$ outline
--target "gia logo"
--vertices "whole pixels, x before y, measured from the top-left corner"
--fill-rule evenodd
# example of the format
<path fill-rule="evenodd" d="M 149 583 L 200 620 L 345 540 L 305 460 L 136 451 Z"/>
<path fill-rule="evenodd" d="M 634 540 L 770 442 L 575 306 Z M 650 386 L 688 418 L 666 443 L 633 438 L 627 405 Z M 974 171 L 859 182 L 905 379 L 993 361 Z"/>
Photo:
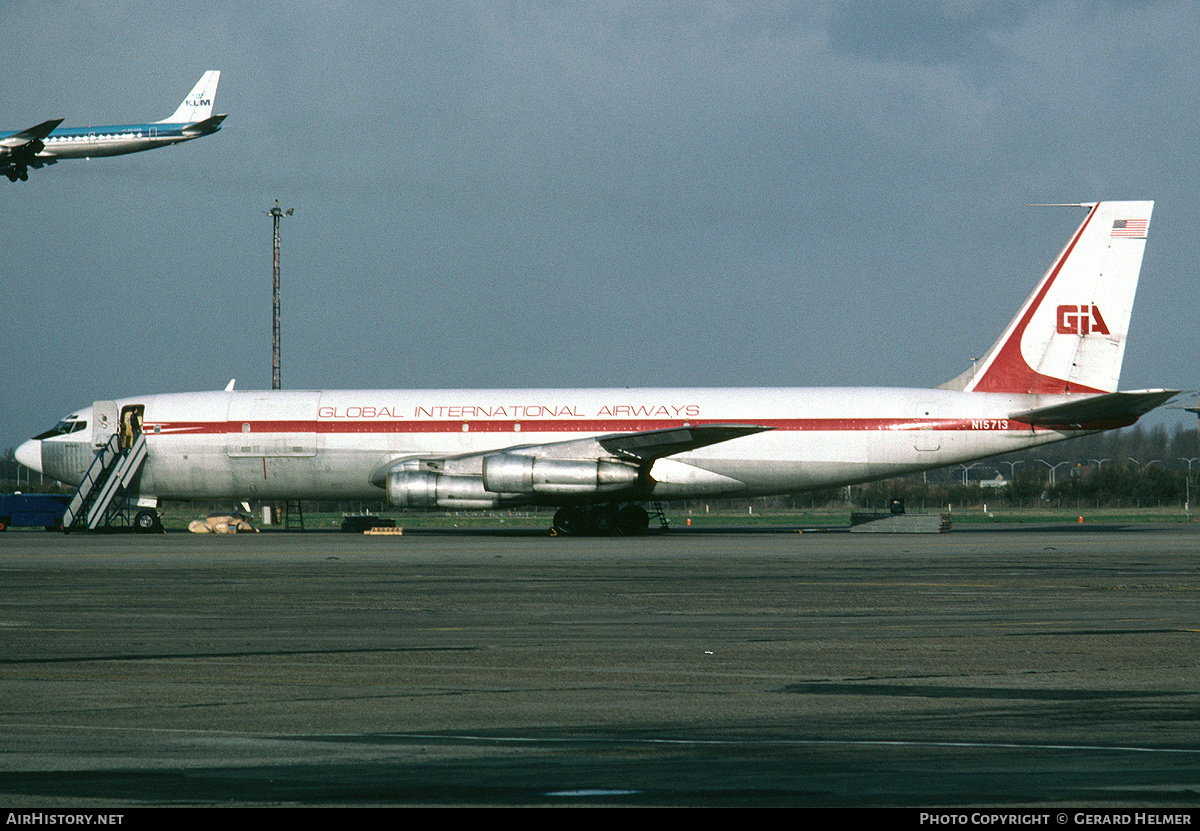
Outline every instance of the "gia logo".
<path fill-rule="evenodd" d="M 1090 333 L 1109 335 L 1110 332 L 1097 306 L 1084 304 L 1080 306 L 1070 305 L 1058 305 L 1057 310 L 1057 333 L 1062 334 L 1071 334 L 1086 335 Z"/>

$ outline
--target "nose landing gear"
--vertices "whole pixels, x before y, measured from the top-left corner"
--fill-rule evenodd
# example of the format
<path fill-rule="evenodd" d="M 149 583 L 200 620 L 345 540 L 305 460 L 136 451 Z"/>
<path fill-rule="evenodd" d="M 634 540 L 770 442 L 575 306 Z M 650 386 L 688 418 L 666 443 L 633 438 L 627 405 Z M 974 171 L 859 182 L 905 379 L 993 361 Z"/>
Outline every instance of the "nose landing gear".
<path fill-rule="evenodd" d="M 146 509 L 138 512 L 134 517 L 132 525 L 135 530 L 140 533 L 160 533 L 164 530 L 162 524 L 161 519 L 157 511 Z"/>

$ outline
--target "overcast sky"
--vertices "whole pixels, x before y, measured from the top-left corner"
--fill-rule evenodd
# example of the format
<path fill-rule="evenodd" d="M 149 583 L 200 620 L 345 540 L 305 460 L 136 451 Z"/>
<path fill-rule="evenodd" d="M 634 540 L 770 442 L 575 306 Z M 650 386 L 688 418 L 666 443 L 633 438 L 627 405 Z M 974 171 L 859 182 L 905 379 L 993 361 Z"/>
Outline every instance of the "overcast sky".
<path fill-rule="evenodd" d="M 215 110 L 230 114 L 219 134 L 171 148 L 109 159 L 65 161 L 14 184 L 0 178 L 4 235 L 0 447 L 12 446 L 94 399 L 199 389 L 271 387 L 271 224 L 266 212 L 276 200 L 296 213 L 283 221 L 283 383 L 286 388 L 835 385 L 933 386 L 957 374 L 992 343 L 1083 216 L 1082 210 L 1027 208 L 1028 203 L 1156 199 L 1121 387 L 1199 387 L 1196 351 L 1200 11 L 1190 2 L 908 3 L 624 2 L 210 3 L 0 0 L 0 53 L 6 57 L 0 129 L 17 130 L 60 116 L 66 127 L 165 119 L 206 69 L 222 70 Z"/>

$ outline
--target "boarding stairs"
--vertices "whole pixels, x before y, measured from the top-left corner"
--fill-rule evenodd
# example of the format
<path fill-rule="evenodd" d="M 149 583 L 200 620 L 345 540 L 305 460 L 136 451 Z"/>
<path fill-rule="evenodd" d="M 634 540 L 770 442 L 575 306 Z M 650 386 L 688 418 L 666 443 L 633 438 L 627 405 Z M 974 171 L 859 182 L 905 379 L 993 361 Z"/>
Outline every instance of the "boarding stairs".
<path fill-rule="evenodd" d="M 102 523 L 107 527 L 116 524 L 132 525 L 129 515 L 129 487 L 147 457 L 146 438 L 139 432 L 129 448 L 121 449 L 119 436 L 115 434 L 100 448 L 68 505 L 62 520 L 62 528 L 66 531 L 76 528 L 98 529 Z"/>

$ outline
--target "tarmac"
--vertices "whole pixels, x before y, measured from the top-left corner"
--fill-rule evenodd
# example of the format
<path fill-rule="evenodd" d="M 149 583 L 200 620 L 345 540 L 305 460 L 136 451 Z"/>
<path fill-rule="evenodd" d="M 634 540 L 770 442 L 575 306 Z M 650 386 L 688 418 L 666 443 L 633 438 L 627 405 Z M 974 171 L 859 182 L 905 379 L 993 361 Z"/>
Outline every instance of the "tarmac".
<path fill-rule="evenodd" d="M 1081 525 L 907 535 L 680 530 L 638 538 L 554 538 L 538 533 L 435 533 L 374 536 L 328 532 L 209 535 L 70 534 L 10 530 L 0 537 L 0 808 L 112 809 L 145 806 L 900 806 L 959 811 L 967 807 L 1192 810 L 1200 806 L 1200 536 L 1195 526 Z"/>

